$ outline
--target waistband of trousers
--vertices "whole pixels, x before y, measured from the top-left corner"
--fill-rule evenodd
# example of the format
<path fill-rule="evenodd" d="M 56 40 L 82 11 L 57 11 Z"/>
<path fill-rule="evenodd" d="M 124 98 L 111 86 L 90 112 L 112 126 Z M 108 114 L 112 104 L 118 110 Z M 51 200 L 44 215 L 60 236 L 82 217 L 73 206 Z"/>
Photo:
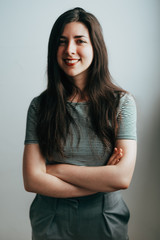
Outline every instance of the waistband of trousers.
<path fill-rule="evenodd" d="M 93 199 L 95 199 L 105 196 L 105 198 L 111 198 L 115 196 L 116 194 L 116 197 L 120 198 L 121 196 L 121 195 L 120 191 L 116 191 L 112 192 L 98 192 L 94 194 L 86 196 L 77 197 L 67 198 L 65 199 L 77 200 L 81 201 L 85 201 Z"/>

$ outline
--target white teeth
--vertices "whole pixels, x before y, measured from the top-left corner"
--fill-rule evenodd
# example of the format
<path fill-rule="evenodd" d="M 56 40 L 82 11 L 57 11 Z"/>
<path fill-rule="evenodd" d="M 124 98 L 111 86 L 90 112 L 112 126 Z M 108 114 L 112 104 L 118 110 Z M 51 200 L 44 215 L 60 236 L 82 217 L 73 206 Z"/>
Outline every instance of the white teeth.
<path fill-rule="evenodd" d="M 74 60 L 65 59 L 65 61 L 68 63 L 72 63 L 70 64 L 75 63 L 79 61 L 78 59 Z"/>

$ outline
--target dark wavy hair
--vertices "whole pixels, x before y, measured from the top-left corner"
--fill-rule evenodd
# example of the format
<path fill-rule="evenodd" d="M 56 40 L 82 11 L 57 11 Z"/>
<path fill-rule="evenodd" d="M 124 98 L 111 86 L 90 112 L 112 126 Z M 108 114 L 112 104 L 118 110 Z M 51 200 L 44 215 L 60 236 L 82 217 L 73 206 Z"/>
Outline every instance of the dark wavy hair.
<path fill-rule="evenodd" d="M 84 95 L 70 80 L 66 78 L 65 73 L 60 68 L 57 61 L 57 52 L 59 45 L 60 36 L 62 35 L 65 25 L 71 22 L 81 22 L 86 26 L 89 32 L 91 41 L 93 47 L 94 55 L 92 63 L 89 69 L 89 74 L 87 83 L 84 91 L 86 92 L 90 103 L 89 106 L 89 113 L 93 130 L 102 142 L 106 148 L 114 147 L 116 139 L 118 125 L 116 115 L 119 102 L 120 96 L 125 91 L 113 84 L 111 78 L 108 67 L 108 59 L 107 52 L 103 36 L 101 27 L 96 17 L 92 14 L 80 8 L 74 8 L 62 14 L 56 21 L 51 31 L 48 47 L 48 68 L 47 66 L 48 82 L 47 88 L 40 96 L 40 108 L 38 118 L 37 132 L 39 140 L 40 150 L 44 157 L 51 161 L 53 160 L 53 153 L 56 152 L 65 158 L 64 151 L 64 146 L 67 136 L 69 133 L 69 127 L 71 123 L 75 124 L 74 120 L 71 115 L 67 107 L 67 99 L 72 96 L 75 92 Z"/>

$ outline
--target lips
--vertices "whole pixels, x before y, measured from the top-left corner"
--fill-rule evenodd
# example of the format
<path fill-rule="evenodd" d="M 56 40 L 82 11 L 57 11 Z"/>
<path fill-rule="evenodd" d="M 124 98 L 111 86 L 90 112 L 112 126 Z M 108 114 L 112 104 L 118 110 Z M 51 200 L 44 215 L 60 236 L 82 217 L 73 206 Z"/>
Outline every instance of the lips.
<path fill-rule="evenodd" d="M 80 59 L 64 59 L 64 62 L 67 64 L 65 65 L 72 66 L 78 63 Z"/>

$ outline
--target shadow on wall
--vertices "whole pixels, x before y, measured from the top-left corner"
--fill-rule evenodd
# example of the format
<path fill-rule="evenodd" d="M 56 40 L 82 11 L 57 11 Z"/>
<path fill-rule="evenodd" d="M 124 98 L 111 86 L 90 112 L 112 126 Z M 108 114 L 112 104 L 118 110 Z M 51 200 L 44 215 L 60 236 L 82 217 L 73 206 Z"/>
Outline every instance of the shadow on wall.
<path fill-rule="evenodd" d="M 160 97 L 155 95 L 154 101 L 152 98 L 151 108 L 147 104 L 148 110 L 146 116 L 142 115 L 146 112 L 137 100 L 138 114 L 138 119 L 137 123 L 138 127 L 138 146 L 137 159 L 135 171 L 130 189 L 129 201 L 128 201 L 131 212 L 131 219 L 129 227 L 129 234 L 132 240 L 141 240 L 143 239 L 148 240 L 152 239 L 156 240 L 160 239 L 160 227 L 159 223 L 160 209 L 159 205 L 160 201 L 160 135 Z"/>
<path fill-rule="evenodd" d="M 148 178 L 150 178 L 151 189 L 155 189 L 157 193 L 157 195 L 159 194 L 160 196 L 160 191 L 157 190 L 160 189 L 160 184 L 159 186 L 160 180 L 160 98 L 158 95 L 157 99 L 153 105 L 153 108 L 148 111 L 149 118 L 148 129 L 149 130 L 147 135 L 146 138 L 148 138 L 147 143 L 146 150 L 148 155 L 148 159 L 150 168 L 148 168 Z"/>
<path fill-rule="evenodd" d="M 142 188 L 142 192 L 144 191 L 144 196 L 143 201 L 144 200 L 143 206 L 144 222 L 144 228 L 148 228 L 152 234 L 152 239 L 160 239 L 160 227 L 159 223 L 160 209 L 159 205 L 160 201 L 160 97 L 158 96 L 156 97 L 152 105 L 152 109 L 148 109 L 148 118 L 146 119 L 146 123 L 144 137 L 143 149 L 141 149 L 145 158 L 144 160 L 143 158 L 143 170 L 145 177 L 143 180 L 144 182 L 144 190 Z"/>

